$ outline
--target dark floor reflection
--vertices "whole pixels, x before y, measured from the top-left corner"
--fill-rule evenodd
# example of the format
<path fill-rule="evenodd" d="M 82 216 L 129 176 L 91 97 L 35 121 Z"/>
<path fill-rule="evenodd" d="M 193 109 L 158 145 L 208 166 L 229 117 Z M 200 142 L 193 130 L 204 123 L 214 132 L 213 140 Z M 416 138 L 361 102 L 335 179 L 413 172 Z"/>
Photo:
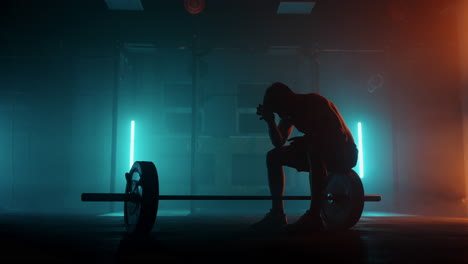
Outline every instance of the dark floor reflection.
<path fill-rule="evenodd" d="M 363 217 L 353 229 L 342 232 L 329 232 L 306 235 L 269 234 L 250 231 L 248 226 L 262 216 L 187 216 L 159 217 L 156 226 L 147 237 L 126 237 L 122 217 L 83 216 L 10 214 L 0 216 L 0 263 L 25 262 L 72 263 L 216 263 L 288 263 L 468 263 L 468 219 L 406 216 L 390 217 Z"/>
<path fill-rule="evenodd" d="M 219 224 L 213 223 L 212 228 L 207 224 L 196 225 L 198 224 L 181 223 L 184 227 L 183 233 L 179 230 L 156 232 L 144 237 L 133 237 L 125 236 L 120 242 L 116 256 L 118 261 L 122 263 L 128 263 L 140 260 L 151 261 L 157 261 L 163 263 L 169 262 L 204 261 L 223 263 L 227 262 L 238 263 L 255 262 L 273 260 L 282 262 L 297 261 L 304 261 L 318 263 L 326 262 L 357 263 L 366 263 L 368 258 L 368 251 L 366 245 L 362 239 L 360 231 L 354 230 L 339 232 L 327 232 L 297 235 L 291 235 L 284 233 L 259 233 L 246 229 L 241 224 L 238 230 L 233 230 L 228 224 L 224 232 L 219 231 Z"/>

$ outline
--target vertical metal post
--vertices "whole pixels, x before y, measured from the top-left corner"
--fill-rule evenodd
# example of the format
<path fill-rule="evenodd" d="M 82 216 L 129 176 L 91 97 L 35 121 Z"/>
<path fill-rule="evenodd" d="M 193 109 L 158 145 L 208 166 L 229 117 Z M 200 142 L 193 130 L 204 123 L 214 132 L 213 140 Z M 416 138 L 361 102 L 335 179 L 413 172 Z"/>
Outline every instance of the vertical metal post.
<path fill-rule="evenodd" d="M 13 209 L 16 207 L 15 185 L 16 174 L 15 165 L 15 121 L 17 113 L 16 112 L 16 104 L 17 98 L 16 93 L 14 93 L 12 103 L 11 127 L 11 175 L 10 173 L 11 179 L 11 198 L 10 202 L 9 207 Z"/>
<path fill-rule="evenodd" d="M 191 163 L 190 194 L 195 196 L 196 192 L 196 157 L 197 153 L 198 133 L 198 124 L 197 120 L 198 116 L 198 56 L 198 47 L 199 43 L 198 28 L 195 22 L 195 29 L 193 33 L 192 44 L 192 115 L 191 148 Z M 195 207 L 195 202 L 192 200 L 190 203 L 190 213 L 194 213 Z"/>
<path fill-rule="evenodd" d="M 314 63 L 315 67 L 315 92 L 319 94 L 320 94 L 320 68 L 319 51 L 320 53 L 319 47 L 317 42 L 314 50 L 312 54 L 312 59 Z"/>
<path fill-rule="evenodd" d="M 393 68 L 394 70 L 392 57 L 391 46 L 387 46 L 385 51 L 387 68 L 387 85 L 391 88 L 386 90 L 391 92 L 390 96 L 391 100 L 390 100 L 392 131 L 392 146 L 393 150 L 392 154 L 393 166 L 393 191 L 394 207 L 396 211 L 401 210 L 399 195 L 400 197 L 400 189 L 399 166 L 398 158 L 399 146 L 398 142 L 399 138 L 399 132 L 398 111 L 395 103 L 399 102 L 397 97 L 397 93 L 394 92 L 394 89 L 391 89 L 392 82 Z"/>
<path fill-rule="evenodd" d="M 118 115 L 118 100 L 120 81 L 120 62 L 121 58 L 120 43 L 116 41 L 114 49 L 114 85 L 113 89 L 112 112 L 112 130 L 111 153 L 111 159 L 110 188 L 110 192 L 115 194 L 116 184 L 116 163 L 117 141 L 117 137 Z M 115 210 L 115 204 L 110 202 L 110 210 L 113 211 Z"/>

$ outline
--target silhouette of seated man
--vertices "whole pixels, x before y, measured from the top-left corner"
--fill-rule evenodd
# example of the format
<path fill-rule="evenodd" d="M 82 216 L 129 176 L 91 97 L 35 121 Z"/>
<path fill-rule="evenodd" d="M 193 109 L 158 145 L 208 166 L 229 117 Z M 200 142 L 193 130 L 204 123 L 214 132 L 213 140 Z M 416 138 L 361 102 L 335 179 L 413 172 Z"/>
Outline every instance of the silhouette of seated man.
<path fill-rule="evenodd" d="M 316 93 L 300 94 L 294 93 L 289 87 L 282 83 L 276 82 L 267 88 L 264 97 L 263 105 L 259 104 L 257 108 L 257 115 L 266 122 L 269 130 L 269 136 L 274 148 L 267 153 L 267 164 L 269 188 L 272 196 L 283 196 L 285 184 L 284 166 L 292 167 L 302 172 L 309 172 L 311 199 L 310 208 L 294 224 L 288 224 L 287 217 L 284 212 L 284 201 L 272 199 L 272 209 L 259 221 L 251 226 L 256 230 L 273 230 L 285 227 L 287 231 L 293 232 L 310 231 L 319 231 L 324 229 L 320 214 L 322 196 L 324 192 L 328 170 L 337 172 L 348 171 L 356 165 L 358 153 L 353 137 L 343 118 L 334 104 L 324 97 Z M 294 127 L 304 136 L 289 138 Z M 275 112 L 280 118 L 278 126 L 275 121 Z M 290 145 L 284 145 L 289 141 Z"/>

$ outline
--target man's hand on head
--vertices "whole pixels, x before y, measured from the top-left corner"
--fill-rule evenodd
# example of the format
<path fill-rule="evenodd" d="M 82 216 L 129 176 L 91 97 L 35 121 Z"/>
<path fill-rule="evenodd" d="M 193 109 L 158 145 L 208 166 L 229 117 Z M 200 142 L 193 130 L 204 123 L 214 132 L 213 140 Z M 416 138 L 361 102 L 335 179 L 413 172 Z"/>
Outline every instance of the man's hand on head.
<path fill-rule="evenodd" d="M 267 122 L 273 122 L 275 119 L 273 111 L 272 111 L 267 107 L 265 107 L 261 104 L 259 104 L 257 108 L 257 115 L 261 116 L 260 117 L 259 119 L 261 120 L 265 120 Z"/>

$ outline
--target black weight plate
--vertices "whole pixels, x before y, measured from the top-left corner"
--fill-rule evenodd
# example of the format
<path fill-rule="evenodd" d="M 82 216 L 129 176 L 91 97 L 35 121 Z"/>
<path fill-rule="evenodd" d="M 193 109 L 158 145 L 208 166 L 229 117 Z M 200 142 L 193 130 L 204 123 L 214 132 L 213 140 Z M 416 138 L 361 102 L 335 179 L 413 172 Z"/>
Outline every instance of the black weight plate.
<path fill-rule="evenodd" d="M 133 198 L 124 202 L 124 218 L 127 232 L 131 234 L 146 234 L 150 232 L 156 220 L 159 202 L 157 198 L 159 195 L 159 184 L 157 170 L 153 162 L 136 161 L 133 165 L 127 177 L 127 181 L 125 193 L 128 194 L 133 194 Z"/>
<path fill-rule="evenodd" d="M 325 195 L 331 193 L 338 199 L 331 201 L 325 199 L 322 201 L 321 216 L 325 226 L 329 230 L 337 230 L 350 228 L 358 222 L 361 216 L 364 206 L 364 191 L 361 179 L 355 171 L 351 170 L 347 173 L 330 173 L 328 176 L 327 183 L 325 191 Z"/>

